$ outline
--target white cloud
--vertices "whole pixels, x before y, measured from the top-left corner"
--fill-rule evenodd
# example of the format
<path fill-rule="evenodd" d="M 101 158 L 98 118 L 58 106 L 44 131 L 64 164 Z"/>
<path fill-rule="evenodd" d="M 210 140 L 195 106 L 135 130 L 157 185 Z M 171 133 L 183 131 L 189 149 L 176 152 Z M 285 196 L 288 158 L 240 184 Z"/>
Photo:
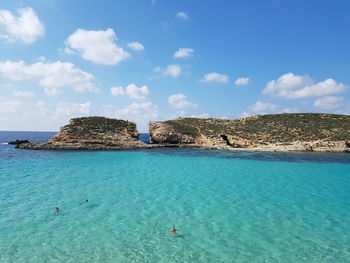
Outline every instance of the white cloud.
<path fill-rule="evenodd" d="M 221 74 L 213 72 L 214 73 L 205 74 L 203 79 L 200 81 L 205 82 L 212 82 L 225 83 L 229 82 L 229 77 L 227 75 L 223 74 Z"/>
<path fill-rule="evenodd" d="M 13 114 L 17 113 L 22 109 L 23 105 L 24 104 L 20 101 L 14 100 L 10 101 L 1 101 L 0 104 L 0 114 Z"/>
<path fill-rule="evenodd" d="M 147 102 L 139 103 L 134 102 L 123 109 L 117 111 L 117 116 L 122 116 L 120 117 L 126 116 L 142 114 L 146 114 L 145 113 L 151 118 L 149 119 L 157 118 L 158 114 L 158 112 L 156 108 L 151 102 Z"/>
<path fill-rule="evenodd" d="M 33 9 L 29 7 L 26 8 L 22 8 L 17 10 L 19 16 L 14 16 L 10 11 L 6 10 L 0 10 L 0 38 L 2 38 L 9 42 L 12 42 L 20 40 L 26 44 L 34 43 L 39 37 L 43 37 L 45 32 L 45 28 L 43 24 L 39 19 L 37 15 Z"/>
<path fill-rule="evenodd" d="M 281 110 L 280 113 L 296 113 L 300 111 L 296 108 L 285 108 Z"/>
<path fill-rule="evenodd" d="M 343 97 L 333 96 L 328 96 L 317 99 L 313 104 L 313 106 L 318 108 L 327 110 L 334 109 L 341 107 L 343 99 Z"/>
<path fill-rule="evenodd" d="M 266 103 L 259 101 L 258 101 L 253 105 L 248 107 L 247 110 L 242 113 L 242 114 L 244 117 L 253 115 L 262 114 L 275 113 L 278 108 L 278 106 L 274 104 L 270 103 Z"/>
<path fill-rule="evenodd" d="M 67 47 L 66 46 L 63 50 L 63 52 L 69 55 L 72 55 L 77 53 L 71 49 Z"/>
<path fill-rule="evenodd" d="M 125 95 L 126 93 L 126 92 L 124 88 L 125 87 L 112 87 L 110 90 L 112 95 L 114 96 Z"/>
<path fill-rule="evenodd" d="M 178 12 L 176 15 L 176 17 L 181 19 L 188 20 L 189 19 L 188 15 L 184 12 Z"/>
<path fill-rule="evenodd" d="M 93 62 L 98 64 L 111 65 L 116 65 L 122 61 L 130 58 L 130 55 L 115 43 L 116 35 L 113 29 L 102 30 L 98 31 L 94 30 L 89 30 L 77 29 L 74 33 L 67 38 L 66 44 L 70 50 L 75 50 L 85 59 Z"/>
<path fill-rule="evenodd" d="M 33 97 L 35 95 L 34 92 L 29 92 L 14 90 L 14 93 L 13 93 L 15 97 Z"/>
<path fill-rule="evenodd" d="M 168 103 L 173 107 L 178 109 L 189 108 L 193 108 L 198 106 L 198 105 L 188 101 L 185 99 L 187 98 L 184 94 L 180 93 L 178 94 L 174 94 L 168 97 Z"/>
<path fill-rule="evenodd" d="M 144 47 L 141 43 L 137 42 L 132 42 L 128 44 L 128 47 L 133 50 L 137 51 L 141 51 L 144 50 Z"/>
<path fill-rule="evenodd" d="M 38 107 L 41 108 L 45 107 L 46 105 L 46 103 L 42 101 L 38 101 L 37 104 Z"/>
<path fill-rule="evenodd" d="M 208 113 L 203 113 L 199 114 L 192 115 L 189 117 L 198 118 L 209 118 L 210 114 Z"/>
<path fill-rule="evenodd" d="M 263 94 L 270 94 L 275 96 L 293 99 L 301 98 L 305 98 L 319 96 L 323 96 L 342 92 L 346 90 L 347 86 L 341 83 L 337 83 L 334 79 L 329 78 L 324 81 L 317 83 L 307 75 L 303 76 L 295 75 L 292 73 L 287 73 L 289 74 L 282 75 L 279 79 L 270 81 L 267 85 L 263 91 Z"/>
<path fill-rule="evenodd" d="M 33 64 L 27 65 L 24 61 L 14 62 L 9 60 L 4 62 L 0 62 L 0 72 L 5 76 L 10 78 L 14 80 L 27 80 L 38 79 L 38 83 L 42 86 L 51 88 L 58 87 L 69 87 L 73 88 L 76 92 L 86 91 L 97 92 L 98 90 L 93 83 L 94 77 L 93 75 L 82 70 L 74 66 L 74 64 L 66 62 L 60 62 L 60 61 L 52 63 L 42 62 L 38 62 Z"/>
<path fill-rule="evenodd" d="M 257 101 L 253 106 L 249 107 L 249 109 L 250 111 L 255 113 L 269 111 L 267 112 L 274 111 L 277 109 L 277 105 L 276 105 L 269 103 L 264 103 L 260 101 Z"/>
<path fill-rule="evenodd" d="M 44 90 L 45 94 L 49 96 L 56 96 L 62 93 L 63 92 L 55 87 L 46 87 Z"/>
<path fill-rule="evenodd" d="M 126 93 L 131 97 L 129 98 L 138 99 L 144 99 L 148 97 L 150 92 L 149 91 L 148 86 L 143 86 L 139 88 L 134 84 L 131 84 L 126 87 Z"/>
<path fill-rule="evenodd" d="M 45 56 L 41 56 L 37 59 L 40 61 L 46 61 L 46 57 Z"/>
<path fill-rule="evenodd" d="M 189 57 L 193 55 L 194 50 L 190 48 L 179 48 L 174 54 L 174 58 L 184 58 Z"/>
<path fill-rule="evenodd" d="M 80 103 L 73 103 L 61 102 L 56 105 L 56 108 L 54 114 L 56 116 L 68 116 L 72 117 L 73 116 L 77 116 L 88 115 L 91 111 L 91 107 L 92 105 L 90 101 L 87 101 L 89 102 L 78 104 Z"/>
<path fill-rule="evenodd" d="M 250 79 L 248 78 L 243 77 L 241 78 L 236 79 L 235 84 L 235 85 L 240 86 L 242 86 L 250 84 Z"/>
<path fill-rule="evenodd" d="M 164 70 L 163 74 L 165 75 L 169 75 L 175 78 L 179 76 L 181 73 L 181 67 L 179 65 L 175 64 L 171 65 L 167 66 L 168 67 Z"/>
<path fill-rule="evenodd" d="M 154 67 L 153 71 L 159 73 L 161 70 L 162 69 L 158 66 L 156 67 Z"/>
<path fill-rule="evenodd" d="M 155 105 L 150 102 L 146 102 L 138 103 L 135 102 L 125 107 L 126 108 L 119 109 L 112 105 L 103 105 L 102 115 L 110 117 L 133 121 L 137 123 L 137 127 L 139 131 L 143 131 L 144 132 L 148 131 L 148 122 L 151 120 L 155 120 L 159 118 L 158 110 L 156 105 Z"/>
<path fill-rule="evenodd" d="M 130 98 L 135 99 L 146 99 L 149 95 L 150 92 L 148 86 L 143 86 L 139 88 L 134 84 L 131 84 L 126 87 L 127 88 L 119 87 L 112 87 L 111 90 L 111 94 L 115 96 L 124 95 L 128 95 Z"/>

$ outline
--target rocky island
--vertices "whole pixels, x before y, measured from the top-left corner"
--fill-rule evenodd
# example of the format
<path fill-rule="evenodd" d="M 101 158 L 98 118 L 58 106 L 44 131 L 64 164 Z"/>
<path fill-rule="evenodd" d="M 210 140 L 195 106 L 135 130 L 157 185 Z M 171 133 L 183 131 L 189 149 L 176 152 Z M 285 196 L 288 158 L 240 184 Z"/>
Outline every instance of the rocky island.
<path fill-rule="evenodd" d="M 75 118 L 70 120 L 69 124 L 61 128 L 59 133 L 51 138 L 48 142 L 38 143 L 21 143 L 15 147 L 22 149 L 47 150 L 112 150 L 131 149 L 146 148 L 153 147 L 137 139 L 139 134 L 136 128 L 136 124 L 132 122 L 102 117 L 84 117 L 80 118 Z"/>
<path fill-rule="evenodd" d="M 209 149 L 276 151 L 305 151 L 328 152 L 350 152 L 350 115 L 344 115 L 308 113 L 298 114 L 286 114 L 262 115 L 232 120 L 224 119 L 177 118 L 179 119 L 149 123 L 150 144 L 138 140 L 139 134 L 136 128 L 136 124 L 132 122 L 102 117 L 86 117 L 71 119 L 69 124 L 61 128 L 60 132 L 47 142 L 39 143 L 21 143 L 15 146 L 21 149 L 48 150 L 107 150 L 142 149 L 160 147 L 199 147 Z"/>
<path fill-rule="evenodd" d="M 238 149 L 268 151 L 306 151 L 329 152 L 350 152 L 350 115 L 306 113 L 300 114 L 295 113 L 291 114 L 286 113 L 284 114 L 262 115 L 232 120 L 219 119 L 181 118 L 160 122 L 153 122 L 149 125 L 151 142 L 157 144 L 174 144 L 182 146 L 193 146 L 220 149 Z"/>

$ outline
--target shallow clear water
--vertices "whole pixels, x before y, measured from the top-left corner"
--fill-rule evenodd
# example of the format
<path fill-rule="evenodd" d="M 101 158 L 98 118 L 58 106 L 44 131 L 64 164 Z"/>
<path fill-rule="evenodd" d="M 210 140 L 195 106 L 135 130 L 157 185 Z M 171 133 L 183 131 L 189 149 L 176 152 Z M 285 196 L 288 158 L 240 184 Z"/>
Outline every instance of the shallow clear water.
<path fill-rule="evenodd" d="M 185 149 L 167 149 L 140 151 L 98 152 L 57 152 L 18 150 L 9 145 L 0 145 L 0 262 L 349 262 L 350 256 L 350 154 L 299 154 L 210 151 Z M 173 223 L 180 233 L 175 237 L 169 231 Z M 59 214 L 52 213 L 57 205 L 62 209 Z M 89 203 L 80 205 L 84 199 L 89 199 Z"/>

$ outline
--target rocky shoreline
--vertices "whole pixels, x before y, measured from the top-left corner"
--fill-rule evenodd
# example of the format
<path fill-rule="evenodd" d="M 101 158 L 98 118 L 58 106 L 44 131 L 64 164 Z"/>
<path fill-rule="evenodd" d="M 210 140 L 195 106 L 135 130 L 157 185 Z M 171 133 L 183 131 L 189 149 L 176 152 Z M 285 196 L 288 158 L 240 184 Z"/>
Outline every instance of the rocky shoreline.
<path fill-rule="evenodd" d="M 138 139 L 139 135 L 135 123 L 127 121 L 100 117 L 86 117 L 71 119 L 68 125 L 61 128 L 59 133 L 51 138 L 48 142 L 32 143 L 25 141 L 19 141 L 15 148 L 35 150 L 78 150 L 83 151 L 149 149 L 168 147 L 178 147 L 243 151 L 299 152 L 350 152 L 350 116 L 344 115 L 320 114 L 280 114 L 278 115 L 269 115 L 257 116 L 235 120 L 211 119 L 185 118 L 162 122 L 151 122 L 149 125 L 150 143 L 143 142 Z M 301 123 L 311 125 L 302 127 Z"/>
<path fill-rule="evenodd" d="M 350 152 L 350 116 L 346 115 L 305 113 L 303 114 L 281 114 L 256 116 L 233 120 L 217 119 L 181 118 L 174 120 L 159 122 L 153 122 L 149 124 L 150 130 L 151 142 L 157 144 L 168 143 L 214 149 L 254 151 L 289 152 L 293 151 L 304 152 Z"/>
<path fill-rule="evenodd" d="M 71 119 L 68 125 L 63 126 L 60 130 L 60 132 L 51 138 L 48 142 L 36 143 L 21 143 L 15 147 L 21 149 L 42 150 L 114 150 L 151 148 L 152 146 L 138 140 L 139 134 L 136 128 L 136 124 L 132 122 L 101 117 L 83 117 L 79 118 Z"/>

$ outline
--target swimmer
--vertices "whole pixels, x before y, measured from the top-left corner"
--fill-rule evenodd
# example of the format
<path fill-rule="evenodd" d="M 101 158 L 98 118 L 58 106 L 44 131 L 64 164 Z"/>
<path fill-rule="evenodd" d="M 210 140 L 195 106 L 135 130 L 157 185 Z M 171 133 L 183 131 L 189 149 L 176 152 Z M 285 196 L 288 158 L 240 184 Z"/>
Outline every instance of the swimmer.
<path fill-rule="evenodd" d="M 80 204 L 82 205 L 86 203 L 88 203 L 88 199 L 87 199 Z"/>
<path fill-rule="evenodd" d="M 173 225 L 171 229 L 171 233 L 175 235 L 177 234 L 177 232 L 175 226 Z"/>
<path fill-rule="evenodd" d="M 57 208 L 56 206 L 55 213 L 59 213 L 61 209 L 58 207 Z"/>

